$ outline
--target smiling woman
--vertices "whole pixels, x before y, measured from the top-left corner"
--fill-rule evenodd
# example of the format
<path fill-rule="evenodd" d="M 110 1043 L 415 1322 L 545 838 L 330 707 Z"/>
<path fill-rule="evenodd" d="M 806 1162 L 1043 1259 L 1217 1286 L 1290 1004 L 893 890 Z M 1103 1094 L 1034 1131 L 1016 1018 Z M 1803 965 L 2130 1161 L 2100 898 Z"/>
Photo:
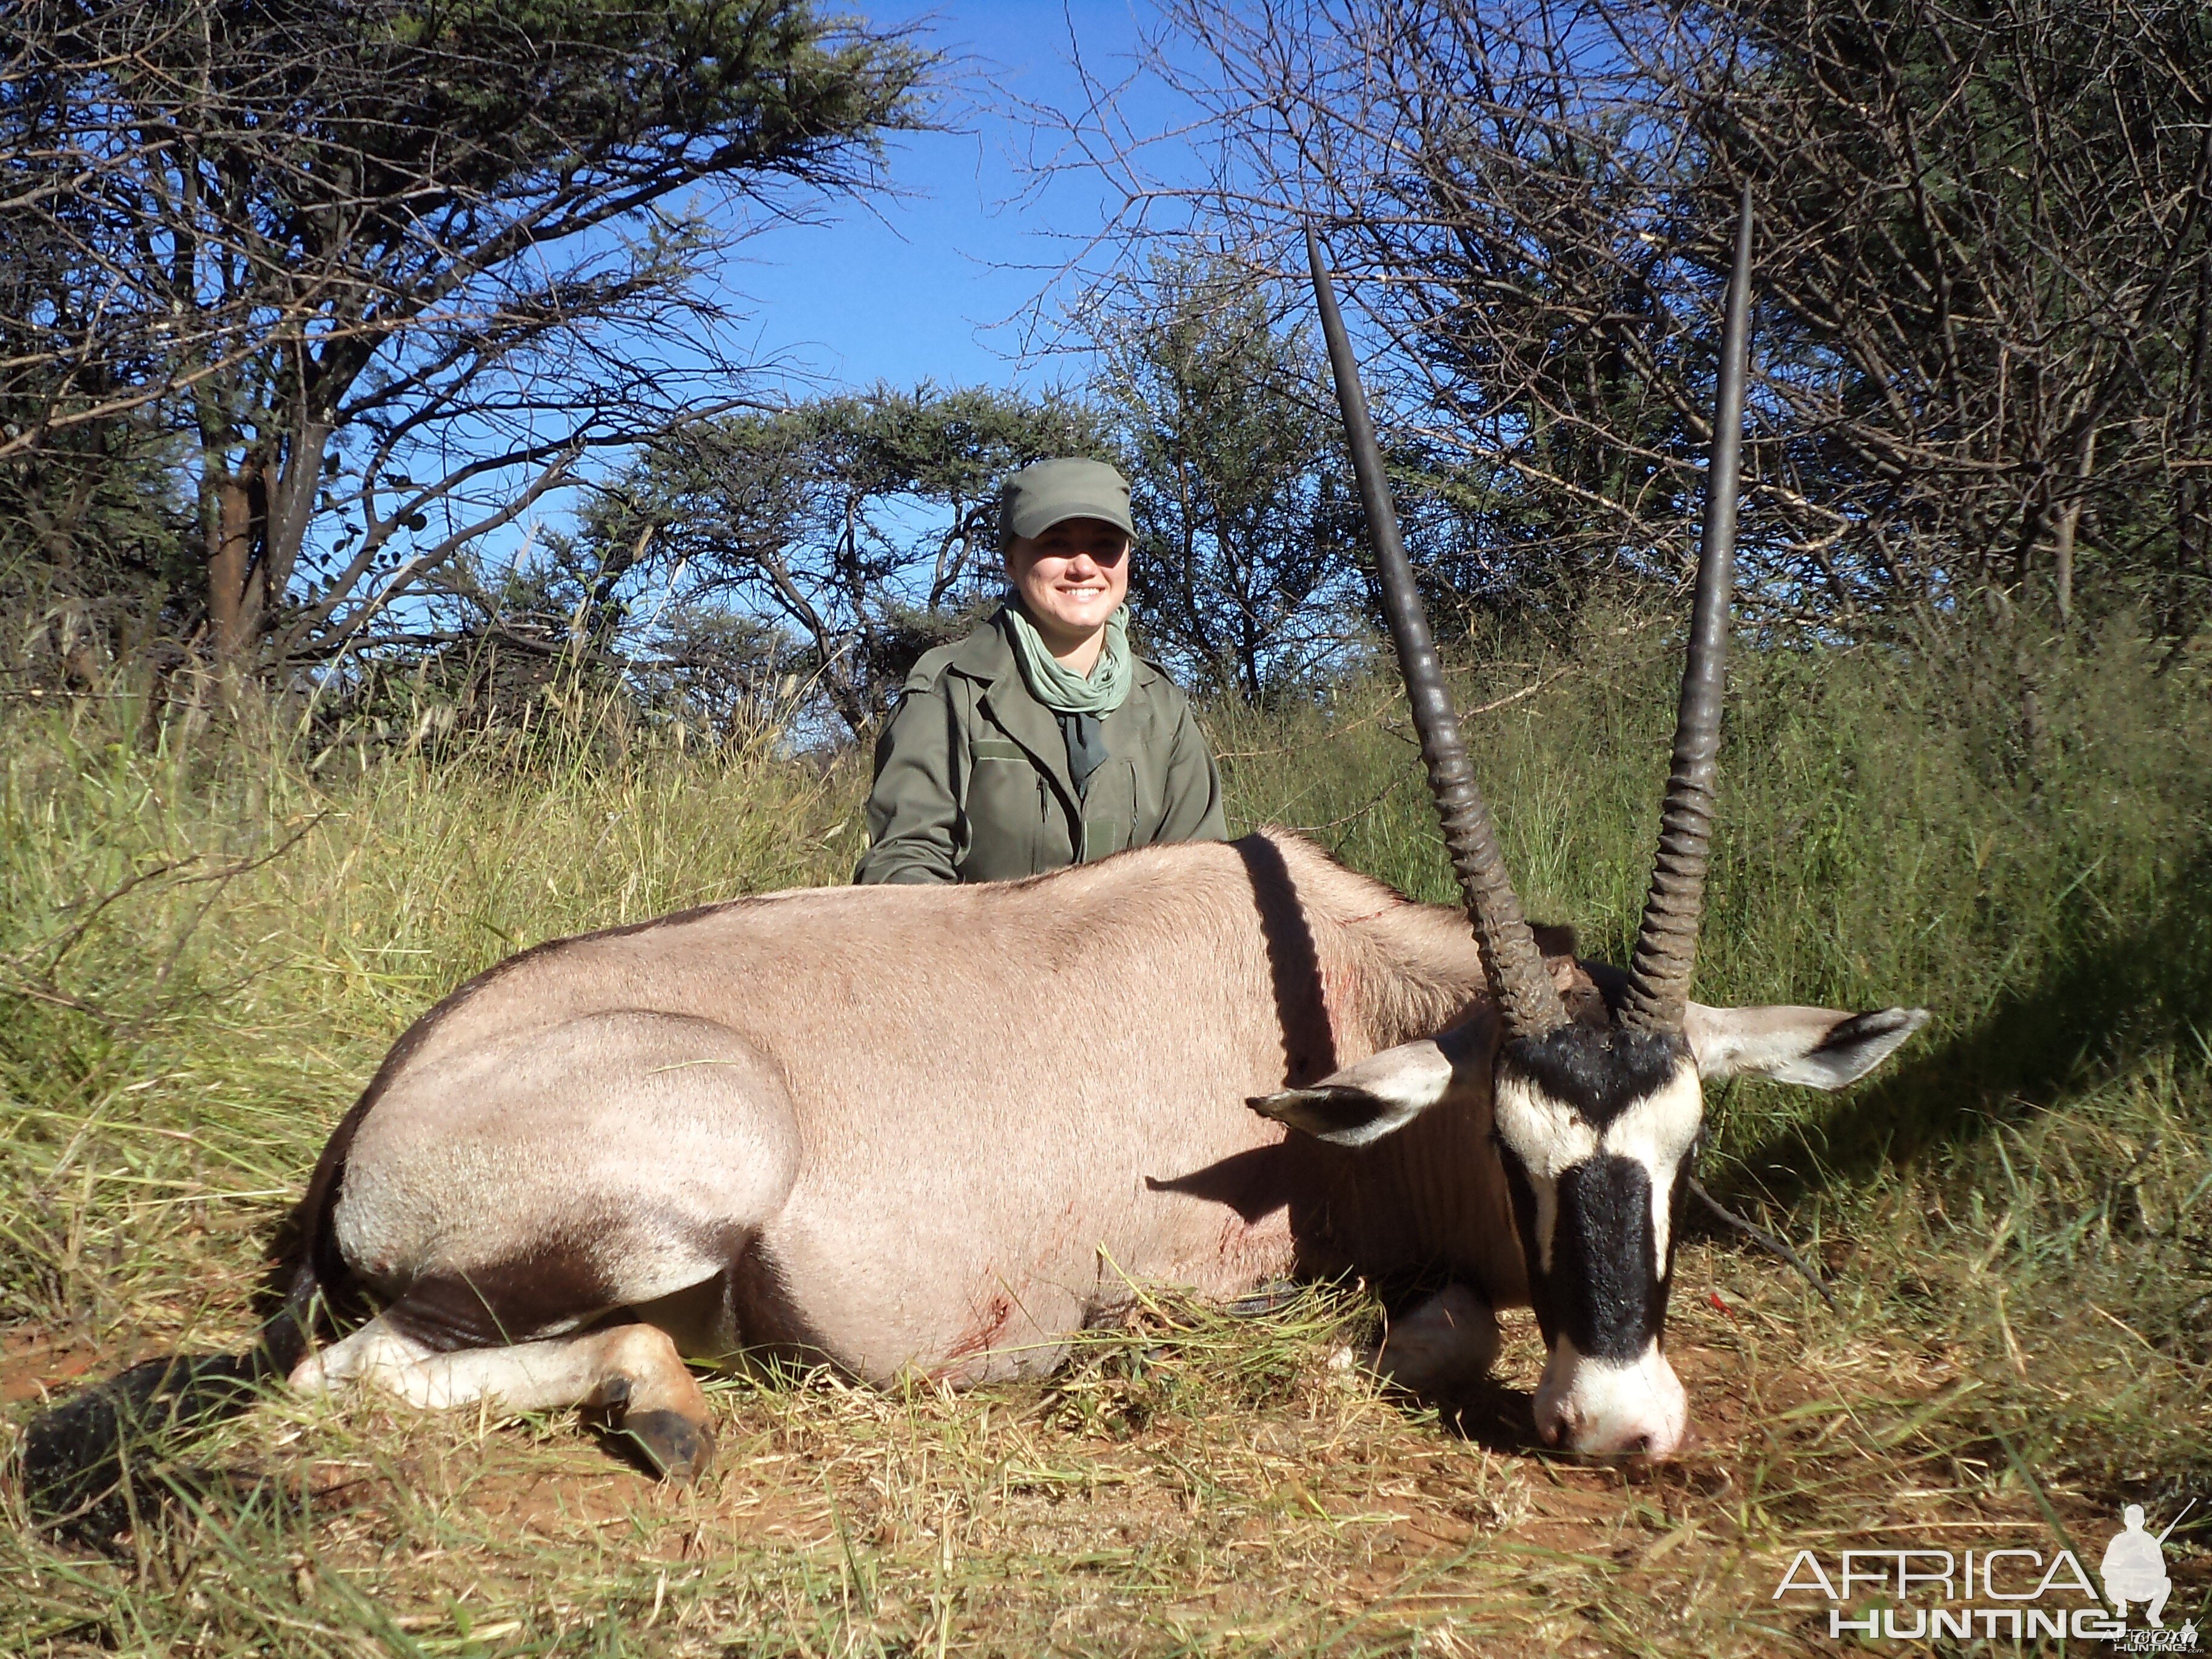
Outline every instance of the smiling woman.
<path fill-rule="evenodd" d="M 860 884 L 985 881 L 1020 878 L 1153 842 L 1224 838 L 1218 772 L 1183 695 L 1161 671 L 1129 651 L 1124 617 L 1133 536 L 1127 481 L 1103 461 L 1064 459 L 1039 462 L 1012 476 L 1001 497 L 1000 538 L 1011 592 L 997 614 L 963 641 L 924 655 L 907 680 L 901 703 L 879 741 L 867 813 L 872 842 L 854 876 Z"/>

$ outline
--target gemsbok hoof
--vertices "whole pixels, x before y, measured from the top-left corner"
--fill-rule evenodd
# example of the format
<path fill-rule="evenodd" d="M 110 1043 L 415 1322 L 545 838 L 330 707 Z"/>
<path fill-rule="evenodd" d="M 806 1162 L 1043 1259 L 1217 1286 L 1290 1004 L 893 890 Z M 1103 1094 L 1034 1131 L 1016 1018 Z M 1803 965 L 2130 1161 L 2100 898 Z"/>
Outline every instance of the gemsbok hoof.
<path fill-rule="evenodd" d="M 634 1323 L 610 1328 L 598 1335 L 602 1373 L 581 1405 L 599 1419 L 611 1439 L 628 1443 L 654 1474 L 677 1485 L 690 1485 L 711 1465 L 715 1444 L 704 1395 L 665 1334 L 647 1324 Z"/>
<path fill-rule="evenodd" d="M 713 1462 L 716 1443 L 711 1431 L 670 1410 L 647 1410 L 629 1412 L 622 1418 L 617 1434 L 635 1443 L 655 1473 L 675 1485 L 692 1485 Z"/>

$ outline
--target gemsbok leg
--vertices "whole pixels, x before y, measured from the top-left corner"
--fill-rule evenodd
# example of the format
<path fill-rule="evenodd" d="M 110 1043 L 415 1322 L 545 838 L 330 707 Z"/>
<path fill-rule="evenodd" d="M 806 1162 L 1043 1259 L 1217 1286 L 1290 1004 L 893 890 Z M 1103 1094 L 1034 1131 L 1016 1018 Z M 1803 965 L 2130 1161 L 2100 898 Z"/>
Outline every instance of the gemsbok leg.
<path fill-rule="evenodd" d="M 692 1302 L 729 1307 L 718 1294 L 789 1194 L 798 1165 L 798 1139 L 781 1075 L 737 1034 L 712 1021 L 635 1009 L 575 1016 L 526 1031 L 471 1032 L 465 1002 L 379 1099 L 346 1150 L 331 1213 L 331 1235 L 349 1272 L 386 1304 L 375 1319 L 292 1370 L 294 1385 L 315 1392 L 355 1378 L 429 1408 L 494 1400 L 515 1411 L 580 1405 L 607 1407 L 665 1474 L 687 1480 L 702 1469 L 713 1449 L 705 1404 L 665 1322 L 702 1356 L 720 1357 L 746 1340 L 728 1318 L 701 1320 Z"/>
<path fill-rule="evenodd" d="M 1494 1311 L 1478 1292 L 1464 1284 L 1454 1284 L 1418 1303 L 1392 1321 L 1369 1358 L 1370 1368 L 1398 1386 L 1419 1395 L 1451 1395 L 1482 1381 L 1491 1376 L 1501 1347 L 1501 1334 Z"/>
<path fill-rule="evenodd" d="M 323 1393 L 356 1381 L 385 1390 L 422 1409 L 447 1409 L 488 1400 L 514 1412 L 585 1407 L 610 1410 L 621 1432 L 635 1440 L 661 1474 L 681 1483 L 694 1480 L 711 1462 L 714 1442 L 703 1395 L 667 1333 L 650 1324 L 625 1322 L 573 1336 L 441 1353 L 398 1329 L 381 1315 L 339 1343 L 307 1359 L 292 1373 L 291 1384 L 304 1393 Z"/>

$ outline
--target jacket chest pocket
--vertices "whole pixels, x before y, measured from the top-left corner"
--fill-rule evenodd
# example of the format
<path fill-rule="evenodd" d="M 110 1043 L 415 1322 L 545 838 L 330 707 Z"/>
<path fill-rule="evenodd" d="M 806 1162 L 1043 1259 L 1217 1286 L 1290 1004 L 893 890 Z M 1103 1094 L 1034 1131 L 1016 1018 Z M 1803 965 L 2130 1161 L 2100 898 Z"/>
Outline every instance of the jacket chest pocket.
<path fill-rule="evenodd" d="M 1051 842 L 1065 838 L 1050 834 L 1058 811 L 1048 782 L 1018 744 L 1004 738 L 977 738 L 971 746 L 972 767 L 964 808 L 966 847 L 960 866 L 964 880 L 1001 880 L 1023 877 L 1068 860 L 1066 852 L 1053 859 Z"/>
<path fill-rule="evenodd" d="M 1085 826 L 1084 862 L 1094 861 L 1136 845 L 1139 809 L 1138 781 L 1134 761 L 1123 756 L 1110 756 L 1091 777 L 1084 804 Z"/>

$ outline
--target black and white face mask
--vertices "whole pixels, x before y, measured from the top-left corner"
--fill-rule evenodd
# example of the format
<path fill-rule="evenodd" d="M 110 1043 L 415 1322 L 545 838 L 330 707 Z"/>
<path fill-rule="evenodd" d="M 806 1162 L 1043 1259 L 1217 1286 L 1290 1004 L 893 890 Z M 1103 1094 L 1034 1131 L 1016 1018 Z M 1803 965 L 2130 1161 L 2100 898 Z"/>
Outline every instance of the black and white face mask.
<path fill-rule="evenodd" d="M 1686 1400 L 1661 1351 L 1675 1241 L 1693 1151 L 1703 1128 L 1703 1103 L 1696 1064 L 1680 1038 L 1568 1027 L 1543 1039 L 1507 1043 L 1495 1070 L 1493 1128 L 1528 1273 L 1530 1297 L 1551 1354 L 1537 1401 L 1538 1430 L 1547 1441 L 1599 1454 L 1671 1449 L 1686 1425 Z"/>

